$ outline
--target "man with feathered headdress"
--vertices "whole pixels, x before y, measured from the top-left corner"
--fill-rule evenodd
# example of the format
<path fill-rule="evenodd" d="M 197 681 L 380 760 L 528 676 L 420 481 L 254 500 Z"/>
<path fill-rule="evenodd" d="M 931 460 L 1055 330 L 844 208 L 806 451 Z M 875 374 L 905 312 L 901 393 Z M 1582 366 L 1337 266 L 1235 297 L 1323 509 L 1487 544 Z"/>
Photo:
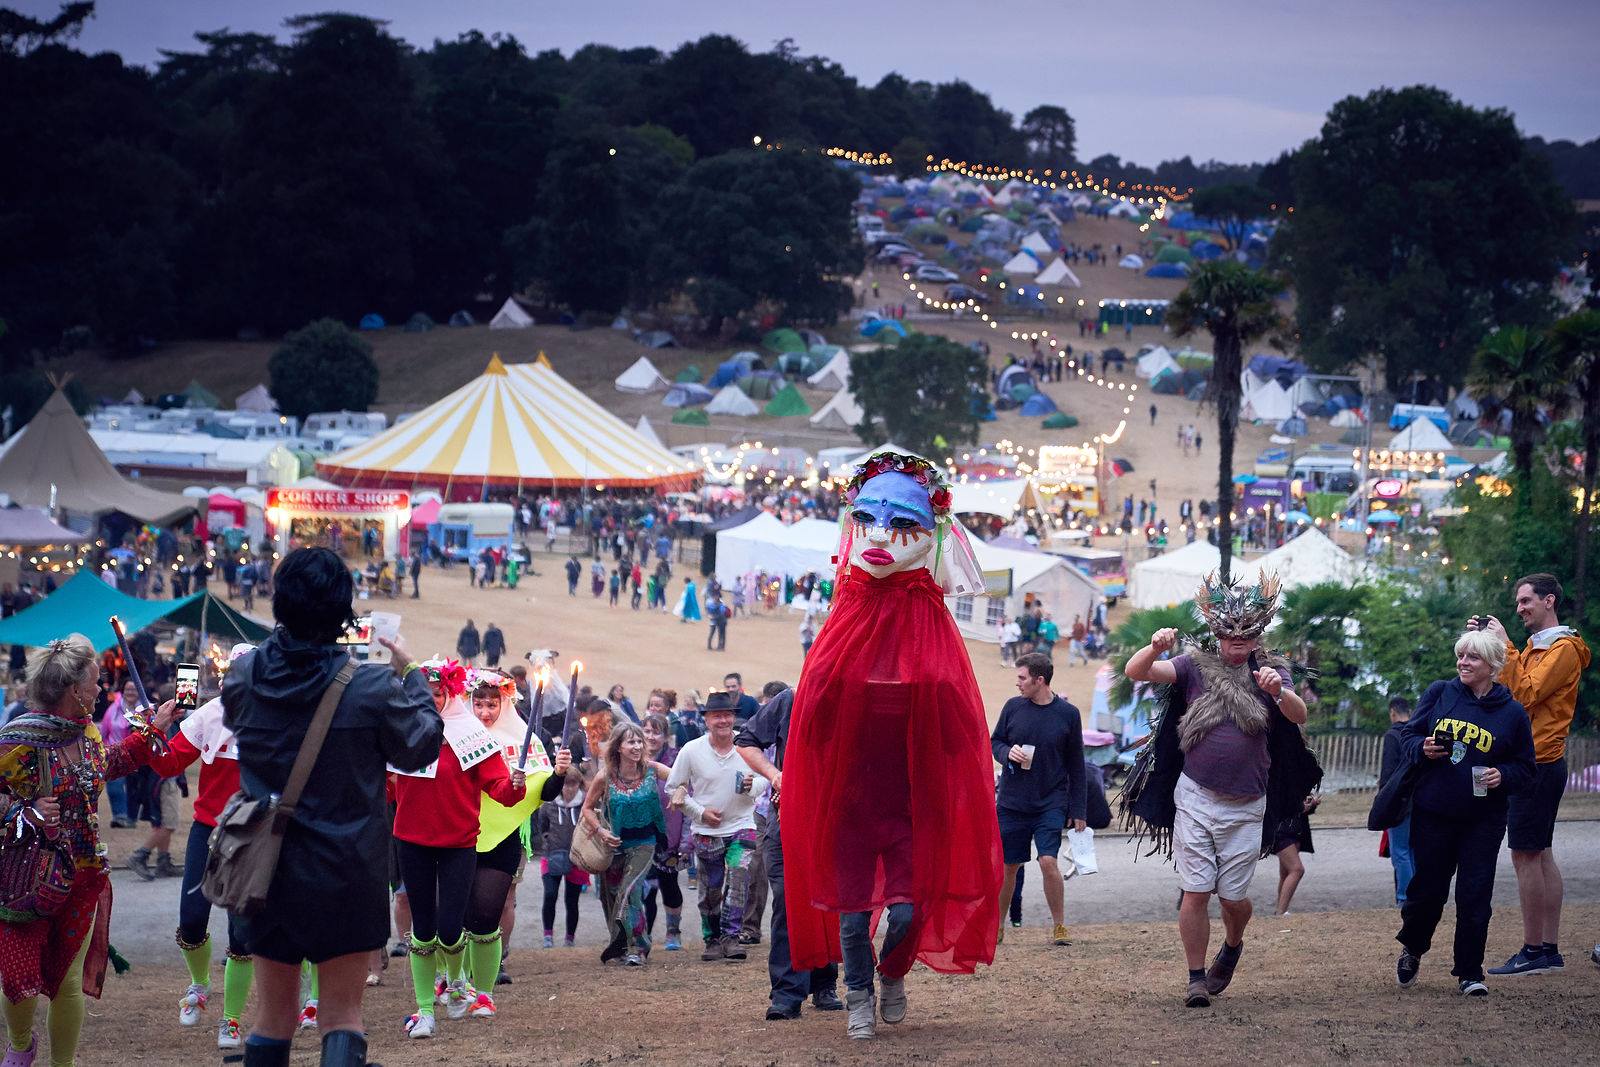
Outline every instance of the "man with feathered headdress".
<path fill-rule="evenodd" d="M 1162 629 L 1123 668 L 1129 680 L 1166 685 L 1165 706 L 1124 790 L 1121 803 L 1125 821 L 1137 824 L 1178 867 L 1183 891 L 1179 923 L 1188 969 L 1187 1006 L 1204 1007 L 1229 985 L 1242 950 L 1244 930 L 1253 910 L 1247 891 L 1258 860 L 1271 850 L 1272 831 L 1285 816 L 1296 813 L 1322 775 L 1298 728 L 1307 721 L 1306 704 L 1293 692 L 1287 661 L 1261 648 L 1260 637 L 1276 613 L 1280 584 L 1276 576 L 1262 574 L 1254 584 L 1235 586 L 1209 575 L 1196 594 L 1196 610 L 1216 638 L 1215 650 L 1191 643 L 1180 656 L 1161 659 L 1177 646 L 1177 630 Z M 1205 965 L 1209 939 L 1209 896 L 1218 895 L 1225 928 L 1224 942 L 1208 970 Z"/>

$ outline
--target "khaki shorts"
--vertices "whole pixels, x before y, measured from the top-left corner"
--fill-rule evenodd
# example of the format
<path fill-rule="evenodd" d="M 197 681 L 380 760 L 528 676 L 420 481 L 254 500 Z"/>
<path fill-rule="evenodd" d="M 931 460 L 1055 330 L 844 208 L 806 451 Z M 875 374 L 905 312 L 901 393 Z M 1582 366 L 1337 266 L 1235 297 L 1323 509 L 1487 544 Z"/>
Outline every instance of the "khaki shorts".
<path fill-rule="evenodd" d="M 1207 789 L 1181 774 L 1175 792 L 1174 851 L 1183 891 L 1201 893 L 1216 892 L 1223 900 L 1245 900 L 1261 851 L 1266 797 L 1243 801 Z"/>
<path fill-rule="evenodd" d="M 160 781 L 158 792 L 159 813 L 163 829 L 174 829 L 178 826 L 180 794 L 176 780 L 168 778 Z"/>

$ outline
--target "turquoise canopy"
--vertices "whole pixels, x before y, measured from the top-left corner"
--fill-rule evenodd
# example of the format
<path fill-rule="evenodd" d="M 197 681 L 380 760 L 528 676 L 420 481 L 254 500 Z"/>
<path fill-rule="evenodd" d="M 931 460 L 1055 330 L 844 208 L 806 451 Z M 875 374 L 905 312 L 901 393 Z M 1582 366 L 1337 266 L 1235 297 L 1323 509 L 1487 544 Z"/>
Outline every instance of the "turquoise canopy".
<path fill-rule="evenodd" d="M 179 599 L 146 600 L 124 594 L 88 572 L 81 571 L 45 599 L 0 622 L 0 644 L 40 646 L 74 632 L 85 634 L 98 653 L 116 644 L 109 617 L 117 615 L 130 635 L 162 620 L 197 629 L 202 628 L 220 638 L 256 642 L 271 634 L 272 627 L 237 611 L 209 593 L 202 591 Z"/>

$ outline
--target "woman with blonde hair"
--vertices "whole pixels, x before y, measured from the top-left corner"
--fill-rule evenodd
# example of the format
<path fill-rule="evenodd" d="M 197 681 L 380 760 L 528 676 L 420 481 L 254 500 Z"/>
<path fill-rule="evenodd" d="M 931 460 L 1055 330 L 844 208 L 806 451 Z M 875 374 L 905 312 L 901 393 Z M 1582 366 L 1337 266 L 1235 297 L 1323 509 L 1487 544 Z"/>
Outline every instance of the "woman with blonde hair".
<path fill-rule="evenodd" d="M 1403 925 L 1395 938 L 1404 946 L 1395 967 L 1399 986 L 1413 986 L 1455 880 L 1456 921 L 1452 972 L 1462 996 L 1487 996 L 1483 964 L 1497 860 L 1507 825 L 1508 798 L 1529 785 L 1535 772 L 1532 728 L 1524 708 L 1496 678 L 1506 659 L 1504 641 L 1487 631 L 1475 630 L 1463 633 L 1455 645 L 1457 676 L 1430 684 L 1400 732 L 1402 774 L 1395 776 L 1398 789 L 1408 775 L 1412 779 L 1411 836 L 1415 867 L 1402 908 Z"/>
<path fill-rule="evenodd" d="M 612 865 L 601 877 L 601 891 L 611 937 L 601 957 L 603 964 L 626 956 L 627 966 L 638 966 L 647 961 L 650 947 L 644 903 L 644 888 L 654 861 L 657 846 L 665 837 L 666 828 L 662 803 L 655 782 L 671 774 L 666 765 L 646 759 L 646 737 L 639 726 L 625 722 L 614 727 L 604 747 L 603 757 L 585 798 L 581 816 L 584 825 L 616 850 Z M 610 829 L 600 824 L 598 810 L 603 804 Z"/>
<path fill-rule="evenodd" d="M 40 835 L 42 845 L 64 850 L 70 865 L 57 877 L 36 885 L 28 900 L 9 899 L 0 911 L 0 964 L 9 1047 L 4 1060 L 6 1067 L 29 1067 L 36 1057 L 35 1008 L 41 994 L 50 1001 L 47 1022 L 51 1065 L 73 1064 L 85 1012 L 85 996 L 100 997 L 107 960 L 111 899 L 109 873 L 100 839 L 96 805 L 105 782 L 125 777 L 150 761 L 153 749 L 176 716 L 173 701 L 165 702 L 149 723 L 137 714 L 128 716 L 133 732 L 116 746 L 106 746 L 91 719 L 98 690 L 99 671 L 94 648 L 85 636 L 75 633 L 33 651 L 27 659 L 27 711 L 0 728 L 0 777 L 6 793 L 1 831 L 14 848 L 26 834 Z"/>

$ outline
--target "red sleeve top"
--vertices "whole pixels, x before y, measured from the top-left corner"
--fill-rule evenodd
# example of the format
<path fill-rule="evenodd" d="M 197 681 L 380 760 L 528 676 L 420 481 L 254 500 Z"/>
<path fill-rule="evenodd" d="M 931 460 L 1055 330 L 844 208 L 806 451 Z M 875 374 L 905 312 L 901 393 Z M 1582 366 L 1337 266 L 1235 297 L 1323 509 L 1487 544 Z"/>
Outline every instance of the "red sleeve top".
<path fill-rule="evenodd" d="M 202 763 L 199 774 L 198 793 L 195 799 L 193 812 L 195 821 L 214 828 L 227 801 L 240 789 L 240 774 L 238 760 L 225 754 L 216 756 L 210 763 Z M 161 778 L 178 777 L 202 755 L 186 734 L 179 732 L 170 739 L 168 752 L 151 758 L 149 765 Z"/>
<path fill-rule="evenodd" d="M 434 778 L 397 775 L 395 779 L 396 812 L 394 826 L 394 838 L 414 844 L 442 848 L 475 848 L 479 831 L 480 794 L 484 793 L 503 805 L 512 806 L 520 800 L 524 792 L 512 786 L 504 756 L 499 752 L 463 771 L 451 745 L 442 746 Z"/>

